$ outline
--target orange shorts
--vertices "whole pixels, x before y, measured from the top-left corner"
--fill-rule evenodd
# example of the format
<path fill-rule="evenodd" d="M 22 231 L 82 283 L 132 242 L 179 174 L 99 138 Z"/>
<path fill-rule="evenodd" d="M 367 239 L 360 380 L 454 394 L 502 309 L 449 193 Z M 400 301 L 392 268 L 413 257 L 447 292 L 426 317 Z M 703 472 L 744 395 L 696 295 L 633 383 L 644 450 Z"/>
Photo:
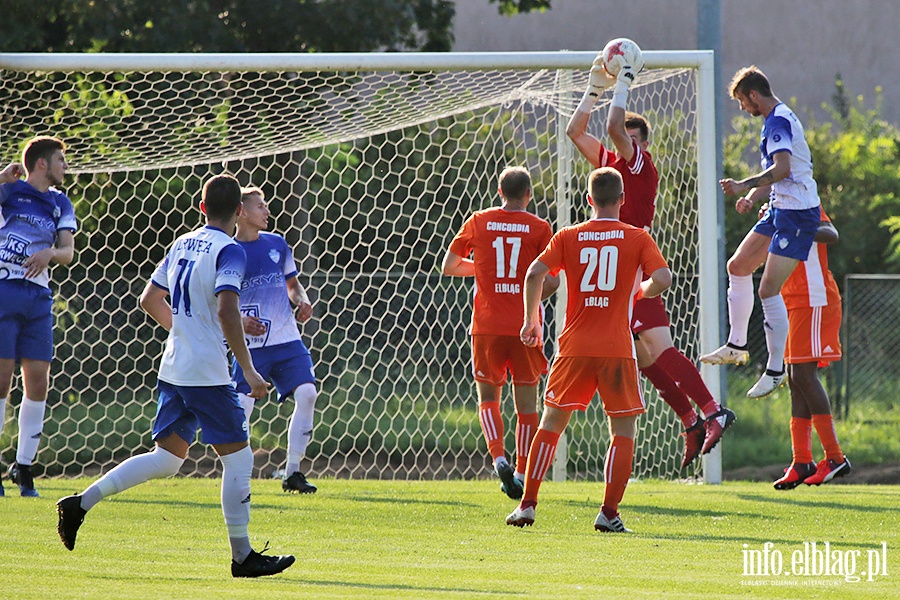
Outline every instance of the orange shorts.
<path fill-rule="evenodd" d="M 507 370 L 511 374 L 514 385 L 529 386 L 538 385 L 541 375 L 547 374 L 547 361 L 542 348 L 525 346 L 517 336 L 477 334 L 472 336 L 473 372 L 474 380 L 496 386 L 503 386 L 507 381 Z"/>
<path fill-rule="evenodd" d="M 574 357 L 562 356 L 555 359 L 550 371 L 544 403 L 565 410 L 586 410 L 596 392 L 599 392 L 605 413 L 611 417 L 624 417 L 645 413 L 645 404 L 639 383 L 638 370 L 636 360 L 628 358 L 594 357 Z"/>
<path fill-rule="evenodd" d="M 792 364 L 815 362 L 825 363 L 841 360 L 841 347 L 839 335 L 842 317 L 842 308 L 840 302 L 822 307 L 805 307 L 788 310 L 789 330 L 785 355 L 785 363 Z"/>

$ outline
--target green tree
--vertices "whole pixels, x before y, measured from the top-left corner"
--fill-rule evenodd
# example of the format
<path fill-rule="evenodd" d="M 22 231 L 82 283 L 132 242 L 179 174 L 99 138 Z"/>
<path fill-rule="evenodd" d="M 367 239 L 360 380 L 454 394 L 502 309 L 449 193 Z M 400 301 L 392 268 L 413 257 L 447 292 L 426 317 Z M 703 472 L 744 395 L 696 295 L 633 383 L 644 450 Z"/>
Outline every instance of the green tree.
<path fill-rule="evenodd" d="M 822 104 L 831 117 L 831 122 L 820 123 L 811 117 L 807 117 L 806 134 L 813 160 L 814 174 L 823 206 L 840 232 L 841 240 L 829 255 L 829 264 L 838 282 L 842 285 L 844 275 L 855 273 L 900 273 L 900 183 L 900 130 L 880 117 L 881 91 L 876 89 L 875 108 L 866 109 L 863 96 L 849 99 L 839 74 L 831 104 Z M 745 158 L 750 152 L 749 147 L 756 144 L 759 122 L 744 115 L 733 120 L 735 132 L 726 138 L 724 168 L 726 176 L 739 178 L 759 170 L 758 163 L 750 164 Z M 752 224 L 755 216 L 739 215 L 733 210 L 726 210 L 726 227 L 727 251 L 732 253 Z"/>
<path fill-rule="evenodd" d="M 452 28 L 456 4 L 448 0 L 236 0 L 71 0 L 45 0 L 38 11 L 21 0 L 14 0 L 8 14 L 15 15 L 15 26 L 8 27 L 0 39 L 0 51 L 53 52 L 332 52 L 417 50 L 422 51 L 450 51 L 453 41 Z M 488 0 L 497 4 L 501 15 L 550 9 L 550 0 Z"/>

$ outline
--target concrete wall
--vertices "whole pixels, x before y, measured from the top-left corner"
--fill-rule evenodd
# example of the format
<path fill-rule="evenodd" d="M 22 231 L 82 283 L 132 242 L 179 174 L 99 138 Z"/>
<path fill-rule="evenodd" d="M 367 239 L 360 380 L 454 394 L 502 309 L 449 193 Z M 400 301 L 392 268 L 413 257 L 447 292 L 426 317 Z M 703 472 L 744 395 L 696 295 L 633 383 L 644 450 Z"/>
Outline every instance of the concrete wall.
<path fill-rule="evenodd" d="M 829 102 L 834 90 L 835 74 L 840 73 L 850 96 L 864 95 L 867 107 L 874 107 L 876 86 L 883 87 L 882 115 L 892 123 L 900 124 L 900 0 L 721 0 L 723 87 L 737 69 L 754 63 L 769 76 L 776 94 L 799 111 L 813 110 L 818 118 L 825 118 L 822 102 Z M 551 11 L 506 17 L 497 14 L 497 5 L 485 0 L 456 0 L 455 51 L 478 51 L 599 50 L 613 37 L 631 37 L 647 50 L 697 49 L 697 0 L 553 0 Z M 737 110 L 729 100 L 724 117 L 726 125 Z"/>

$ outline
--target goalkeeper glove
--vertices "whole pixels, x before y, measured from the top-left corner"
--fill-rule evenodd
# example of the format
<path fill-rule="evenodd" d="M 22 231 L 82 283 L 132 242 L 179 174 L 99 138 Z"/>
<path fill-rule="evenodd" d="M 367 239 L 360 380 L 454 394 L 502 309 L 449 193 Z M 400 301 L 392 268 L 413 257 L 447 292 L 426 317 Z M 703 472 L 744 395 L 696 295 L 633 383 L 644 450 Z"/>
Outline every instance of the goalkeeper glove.
<path fill-rule="evenodd" d="M 633 84 L 636 75 L 636 71 L 633 67 L 629 66 L 623 66 L 618 73 L 616 78 L 616 82 L 623 84 L 628 88 Z"/>

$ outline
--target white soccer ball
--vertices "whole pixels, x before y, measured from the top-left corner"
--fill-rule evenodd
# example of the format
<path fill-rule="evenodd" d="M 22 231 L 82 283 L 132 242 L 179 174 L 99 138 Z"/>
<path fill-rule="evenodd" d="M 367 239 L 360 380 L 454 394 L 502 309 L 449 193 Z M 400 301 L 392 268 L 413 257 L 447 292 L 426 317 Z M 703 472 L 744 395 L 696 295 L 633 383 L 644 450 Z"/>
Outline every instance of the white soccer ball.
<path fill-rule="evenodd" d="M 604 48 L 602 54 L 603 66 L 610 75 L 615 76 L 619 73 L 622 67 L 629 66 L 633 68 L 636 73 L 641 71 L 644 64 L 640 47 L 633 40 L 626 38 L 617 38 L 608 42 Z"/>

